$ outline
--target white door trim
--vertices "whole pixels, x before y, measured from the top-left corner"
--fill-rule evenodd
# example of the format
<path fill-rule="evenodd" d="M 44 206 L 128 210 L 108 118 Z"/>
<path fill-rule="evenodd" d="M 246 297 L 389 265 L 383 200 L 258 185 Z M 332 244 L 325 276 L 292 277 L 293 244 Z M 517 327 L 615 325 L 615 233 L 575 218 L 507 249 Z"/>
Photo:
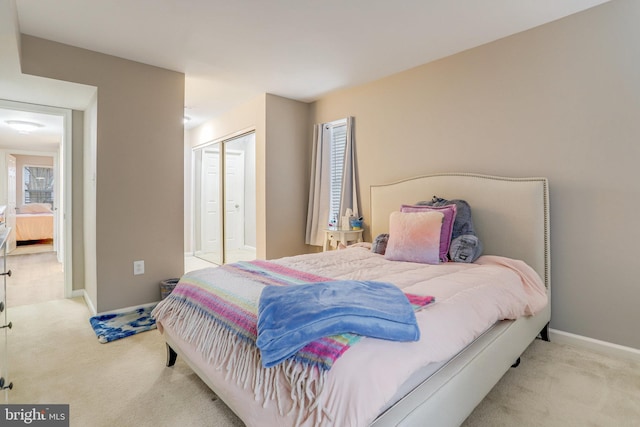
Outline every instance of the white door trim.
<path fill-rule="evenodd" d="M 73 265 L 72 260 L 72 154 L 72 110 L 64 108 L 25 103 L 0 99 L 1 108 L 55 115 L 62 116 L 64 121 L 62 141 L 57 151 L 45 152 L 9 149 L 11 153 L 20 154 L 45 155 L 54 157 L 54 167 L 59 165 L 55 183 L 56 197 L 60 197 L 62 204 L 62 211 L 57 215 L 59 219 L 58 224 L 54 224 L 62 241 L 58 249 L 58 260 L 63 263 L 64 275 L 64 298 L 72 298 Z"/>

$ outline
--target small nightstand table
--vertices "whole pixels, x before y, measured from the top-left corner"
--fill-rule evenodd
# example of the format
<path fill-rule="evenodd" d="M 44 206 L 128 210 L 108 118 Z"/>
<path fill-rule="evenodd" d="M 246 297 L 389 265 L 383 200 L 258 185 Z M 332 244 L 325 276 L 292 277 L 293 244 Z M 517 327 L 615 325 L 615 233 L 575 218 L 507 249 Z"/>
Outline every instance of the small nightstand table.
<path fill-rule="evenodd" d="M 361 242 L 363 241 L 362 235 L 363 231 L 362 229 L 357 230 L 347 229 L 343 230 L 334 228 L 325 229 L 325 238 L 323 246 L 323 251 L 327 251 L 329 248 L 329 242 L 334 241 L 341 243 L 345 246 L 347 246 L 352 243 Z"/>

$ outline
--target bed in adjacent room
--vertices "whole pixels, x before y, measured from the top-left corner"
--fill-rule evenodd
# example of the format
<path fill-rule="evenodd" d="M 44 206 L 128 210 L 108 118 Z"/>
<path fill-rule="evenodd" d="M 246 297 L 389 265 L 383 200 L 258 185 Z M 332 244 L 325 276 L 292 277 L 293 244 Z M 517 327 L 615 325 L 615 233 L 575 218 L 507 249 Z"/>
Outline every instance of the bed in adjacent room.
<path fill-rule="evenodd" d="M 53 239 L 53 233 L 54 223 L 53 212 L 49 203 L 29 203 L 21 206 L 16 215 L 16 241 L 36 241 Z"/>
<path fill-rule="evenodd" d="M 420 425 L 455 426 L 461 423 L 537 336 L 548 339 L 547 329 L 550 318 L 549 213 L 547 180 L 543 178 L 506 178 L 469 174 L 438 174 L 371 187 L 371 237 L 389 234 L 385 253 L 376 245 L 358 244 L 342 250 L 265 261 L 245 262 L 188 273 L 182 278 L 171 295 L 160 303 L 154 312 L 168 347 L 168 366 L 180 355 L 215 393 L 249 426 L 322 425 Z M 433 196 L 467 201 L 472 213 L 474 237 L 483 245 L 482 255 L 473 262 L 443 262 L 453 245 L 445 240 L 446 216 L 437 205 L 399 214 L 402 206 L 431 200 Z M 343 292 L 356 302 L 343 311 L 322 305 Z M 416 248 L 428 246 L 423 257 L 414 258 Z M 343 333 L 344 326 L 364 333 L 360 335 Z"/>

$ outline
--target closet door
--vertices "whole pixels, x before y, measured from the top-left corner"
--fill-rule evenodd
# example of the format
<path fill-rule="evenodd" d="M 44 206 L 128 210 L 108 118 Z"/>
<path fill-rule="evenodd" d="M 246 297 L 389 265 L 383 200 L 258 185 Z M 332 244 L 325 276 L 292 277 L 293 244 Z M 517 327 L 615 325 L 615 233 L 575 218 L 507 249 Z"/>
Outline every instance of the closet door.
<path fill-rule="evenodd" d="M 256 258 L 256 211 L 255 132 L 250 132 L 232 138 L 216 141 L 194 149 L 193 160 L 194 179 L 193 184 L 193 192 L 194 256 L 219 265 L 245 260 L 252 260 Z"/>
<path fill-rule="evenodd" d="M 256 258 L 256 189 L 255 166 L 255 133 L 251 132 L 224 142 L 224 186 L 225 190 L 224 225 L 224 262 L 229 263 L 252 260 Z"/>
<path fill-rule="evenodd" d="M 195 207 L 194 218 L 196 233 L 196 248 L 195 255 L 200 258 L 216 264 L 223 264 L 222 215 L 223 204 L 221 202 L 221 179 L 220 175 L 221 165 L 221 143 L 216 143 L 197 150 L 195 154 L 195 161 L 197 166 L 195 170 Z"/>

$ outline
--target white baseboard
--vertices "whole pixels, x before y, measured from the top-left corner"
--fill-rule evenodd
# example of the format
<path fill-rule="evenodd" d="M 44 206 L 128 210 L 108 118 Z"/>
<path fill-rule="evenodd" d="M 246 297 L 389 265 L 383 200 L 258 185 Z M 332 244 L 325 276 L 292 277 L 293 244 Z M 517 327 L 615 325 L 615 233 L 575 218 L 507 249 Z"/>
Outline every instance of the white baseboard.
<path fill-rule="evenodd" d="M 92 316 L 94 316 L 97 314 L 96 309 L 88 295 L 84 289 L 80 289 L 82 290 L 76 290 L 72 291 L 71 299 L 72 298 L 79 297 L 83 298 Z"/>
<path fill-rule="evenodd" d="M 76 290 L 72 292 L 72 298 L 78 297 L 82 297 L 85 301 L 90 312 L 92 316 L 100 315 L 108 313 L 120 313 L 132 311 L 139 308 L 143 308 L 152 307 L 158 304 L 160 302 L 158 301 L 135 306 L 127 307 L 106 312 L 101 313 L 97 313 L 97 311 L 91 300 L 85 290 Z"/>
<path fill-rule="evenodd" d="M 152 307 L 158 304 L 161 301 L 157 301 L 155 302 L 149 303 L 133 306 L 121 308 L 119 309 L 111 310 L 107 312 L 97 313 L 100 315 L 107 314 L 115 314 L 128 312 L 133 311 L 140 308 L 145 308 Z"/>
<path fill-rule="evenodd" d="M 594 339 L 553 329 L 549 329 L 550 339 L 551 342 L 562 344 L 566 344 L 584 348 L 609 356 L 630 359 L 640 361 L 640 350 L 633 348 Z"/>
<path fill-rule="evenodd" d="M 80 289 L 82 290 L 73 290 L 71 294 L 71 298 L 84 297 L 86 293 L 84 289 Z"/>

